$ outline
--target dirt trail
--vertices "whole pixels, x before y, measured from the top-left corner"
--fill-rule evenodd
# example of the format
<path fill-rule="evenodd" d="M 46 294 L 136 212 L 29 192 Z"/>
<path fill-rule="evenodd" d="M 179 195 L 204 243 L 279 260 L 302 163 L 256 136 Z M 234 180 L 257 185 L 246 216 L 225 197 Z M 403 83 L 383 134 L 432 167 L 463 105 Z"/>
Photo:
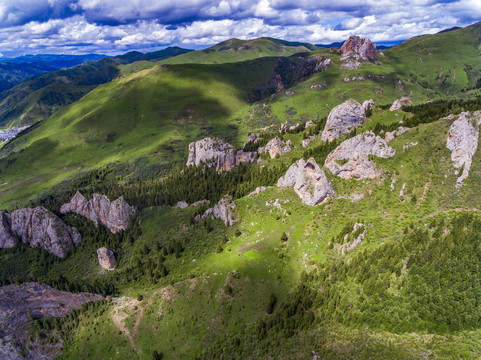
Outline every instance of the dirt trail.
<path fill-rule="evenodd" d="M 115 324 L 119 329 L 127 338 L 133 349 L 138 352 L 134 341 L 137 330 L 140 320 L 143 315 L 143 308 L 140 304 L 140 302 L 135 299 L 131 299 L 119 302 L 114 308 L 112 312 L 112 319 Z M 131 332 L 126 328 L 123 322 L 129 315 L 126 311 L 133 312 L 136 305 L 139 309 L 135 322 Z"/>

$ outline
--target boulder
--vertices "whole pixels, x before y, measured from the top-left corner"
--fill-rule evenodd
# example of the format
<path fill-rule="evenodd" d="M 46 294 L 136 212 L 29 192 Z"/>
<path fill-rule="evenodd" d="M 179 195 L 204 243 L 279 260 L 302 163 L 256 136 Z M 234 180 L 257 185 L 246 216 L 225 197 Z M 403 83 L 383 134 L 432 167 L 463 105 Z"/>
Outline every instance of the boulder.
<path fill-rule="evenodd" d="M 353 53 L 359 55 L 360 59 L 365 60 L 370 60 L 374 61 L 377 60 L 376 44 L 372 43 L 370 39 L 364 39 L 357 36 L 350 36 L 343 44 L 340 50 L 343 55 L 347 55 Z"/>
<path fill-rule="evenodd" d="M 374 108 L 375 104 L 374 106 L 374 100 L 372 99 L 368 100 L 365 100 L 362 105 L 362 106 L 365 110 L 369 110 Z"/>
<path fill-rule="evenodd" d="M 0 213 L 0 248 L 10 248 L 16 245 L 16 240 L 11 227 L 11 218 L 9 214 L 5 211 L 1 210 Z"/>
<path fill-rule="evenodd" d="M 290 166 L 285 175 L 280 178 L 277 183 L 277 186 L 282 187 L 288 187 L 293 186 L 295 191 L 301 199 L 303 203 L 310 206 L 314 206 L 322 203 L 335 194 L 334 188 L 327 178 L 324 172 L 318 165 L 314 159 L 310 158 L 307 162 L 303 159 L 298 160 L 298 161 Z"/>
<path fill-rule="evenodd" d="M 305 124 L 305 127 L 306 129 L 314 125 L 315 125 L 313 121 L 312 120 L 308 120 Z"/>
<path fill-rule="evenodd" d="M 190 206 L 194 207 L 198 207 L 197 206 L 206 204 L 206 205 L 210 204 L 210 201 L 208 200 L 201 200 L 196 202 L 195 202 Z"/>
<path fill-rule="evenodd" d="M 186 166 L 198 166 L 201 162 L 205 162 L 211 166 L 217 163 L 218 157 L 225 155 L 226 151 L 232 149 L 232 145 L 229 144 L 219 139 L 207 137 L 205 138 L 189 144 L 189 153 L 187 162 Z"/>
<path fill-rule="evenodd" d="M 97 255 L 99 263 L 99 264 L 103 269 L 108 270 L 112 270 L 115 268 L 116 264 L 116 259 L 113 251 L 104 247 L 103 248 L 99 248 L 97 251 Z"/>
<path fill-rule="evenodd" d="M 380 176 L 382 172 L 378 169 L 376 164 L 368 158 L 371 155 L 383 158 L 388 158 L 395 155 L 395 150 L 387 144 L 385 140 L 370 131 L 367 131 L 343 142 L 326 157 L 325 165 L 332 173 L 345 179 L 361 179 L 374 178 Z"/>
<path fill-rule="evenodd" d="M 122 196 L 112 202 L 107 196 L 98 194 L 93 194 L 92 199 L 87 201 L 87 200 L 78 190 L 70 202 L 61 206 L 60 211 L 63 214 L 71 212 L 81 215 L 94 222 L 97 227 L 99 221 L 109 229 L 113 233 L 124 230 L 129 226 L 131 219 L 135 213 L 135 207 L 129 205 Z"/>
<path fill-rule="evenodd" d="M 247 142 L 245 143 L 253 142 L 251 143 L 256 143 L 261 140 L 260 139 L 258 135 L 259 134 L 253 133 L 252 133 L 248 135 Z"/>
<path fill-rule="evenodd" d="M 402 104 L 400 100 L 395 100 L 391 106 L 390 109 L 390 111 L 402 110 Z"/>
<path fill-rule="evenodd" d="M 391 141 L 396 137 L 411 129 L 411 128 L 401 126 L 397 129 L 391 132 L 386 132 L 385 135 L 384 139 L 388 142 Z"/>
<path fill-rule="evenodd" d="M 180 202 L 177 202 L 176 206 L 177 208 L 184 209 L 188 207 L 189 206 L 187 202 L 183 201 L 178 201 Z"/>
<path fill-rule="evenodd" d="M 248 196 L 258 195 L 259 194 L 263 192 L 268 188 L 264 186 L 260 186 L 262 187 L 257 187 L 254 191 L 248 194 Z"/>
<path fill-rule="evenodd" d="M 202 216 L 197 215 L 194 220 L 199 222 L 203 218 L 213 217 L 214 218 L 220 219 L 225 223 L 223 224 L 231 226 L 240 219 L 237 213 L 237 209 L 235 203 L 230 196 L 226 195 L 212 208 L 207 209 Z"/>
<path fill-rule="evenodd" d="M 273 159 L 275 158 L 277 154 L 282 155 L 283 155 L 292 150 L 292 144 L 290 140 L 286 142 L 277 137 L 274 138 L 267 143 L 265 147 L 259 148 L 258 151 L 260 153 L 265 152 L 269 152 L 271 158 Z"/>
<path fill-rule="evenodd" d="M 77 229 L 67 225 L 58 217 L 43 207 L 38 207 L 34 208 L 27 208 L 15 210 L 10 216 L 11 234 L 17 237 L 24 243 L 28 244 L 32 247 L 41 247 L 51 254 L 62 258 L 80 244 L 82 238 Z"/>
<path fill-rule="evenodd" d="M 365 110 L 362 105 L 355 100 L 350 99 L 345 102 L 333 108 L 329 115 L 324 129 L 322 133 L 321 140 L 326 141 L 331 141 L 349 133 L 359 126 L 363 124 L 366 119 Z"/>
<path fill-rule="evenodd" d="M 463 170 L 457 181 L 457 186 L 460 186 L 469 175 L 470 168 L 472 164 L 472 159 L 477 150 L 479 137 L 479 126 L 481 122 L 481 111 L 477 111 L 473 113 L 467 112 L 463 112 L 459 115 L 458 119 L 453 122 L 450 128 L 446 145 L 448 149 L 452 151 L 451 159 L 454 163 L 454 168 Z"/>

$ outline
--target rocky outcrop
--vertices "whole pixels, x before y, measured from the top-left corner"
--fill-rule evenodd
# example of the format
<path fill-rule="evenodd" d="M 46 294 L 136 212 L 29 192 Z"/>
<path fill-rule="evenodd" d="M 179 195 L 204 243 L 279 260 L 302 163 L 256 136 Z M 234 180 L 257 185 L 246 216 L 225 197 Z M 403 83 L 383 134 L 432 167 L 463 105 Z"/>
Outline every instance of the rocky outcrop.
<path fill-rule="evenodd" d="M 254 191 L 248 194 L 248 196 L 258 195 L 259 194 L 263 192 L 268 188 L 264 186 L 260 186 L 262 187 L 257 187 Z"/>
<path fill-rule="evenodd" d="M 363 39 L 358 36 L 350 36 L 343 44 L 340 50 L 343 55 L 355 54 L 359 55 L 360 59 L 365 60 L 369 60 L 373 61 L 377 60 L 376 45 L 372 43 L 370 39 Z"/>
<path fill-rule="evenodd" d="M 390 109 L 390 111 L 393 111 L 402 110 L 402 104 L 400 100 L 395 100 L 391 106 Z"/>
<path fill-rule="evenodd" d="M 255 152 L 245 152 L 241 150 L 236 152 L 231 145 L 219 139 L 207 137 L 189 145 L 189 152 L 187 166 L 197 166 L 202 163 L 206 163 L 208 167 L 216 165 L 217 172 L 228 171 L 238 165 L 245 163 L 254 163 L 256 158 Z M 257 141 L 257 134 L 250 134 L 248 141 Z"/>
<path fill-rule="evenodd" d="M 43 248 L 51 254 L 63 258 L 69 252 L 73 251 L 80 243 L 82 238 L 78 230 L 65 224 L 60 218 L 43 207 L 16 209 L 11 215 L 4 211 L 0 212 L 0 248 L 6 248 L 13 247 L 18 240 L 31 246 Z"/>
<path fill-rule="evenodd" d="M 208 208 L 202 216 L 198 215 L 194 219 L 196 222 L 201 220 L 201 219 L 210 217 L 222 220 L 227 227 L 227 225 L 231 226 L 240 219 L 237 213 L 237 208 L 235 203 L 230 196 L 225 195 L 213 208 Z"/>
<path fill-rule="evenodd" d="M 326 141 L 331 141 L 349 133 L 359 126 L 363 124 L 366 119 L 365 110 L 362 105 L 355 100 L 350 99 L 345 102 L 333 108 L 328 117 L 324 130 L 323 129 L 321 140 Z"/>
<path fill-rule="evenodd" d="M 361 179 L 374 178 L 380 176 L 382 172 L 373 161 L 369 160 L 370 155 L 383 158 L 388 158 L 395 155 L 395 150 L 387 144 L 385 140 L 370 131 L 367 131 L 343 142 L 326 157 L 325 165 L 332 173 L 345 179 Z"/>
<path fill-rule="evenodd" d="M 362 243 L 366 235 L 367 231 L 363 223 L 355 223 L 352 232 L 345 235 L 344 238 L 344 245 L 337 244 L 337 248 L 338 254 L 344 255 L 352 250 Z M 359 234 L 356 238 L 352 238 L 355 234 Z M 362 230 L 362 234 L 358 232 Z"/>
<path fill-rule="evenodd" d="M 99 264 L 103 269 L 108 270 L 112 270 L 115 268 L 116 264 L 116 260 L 115 255 L 113 251 L 104 247 L 103 248 L 99 248 L 97 251 L 97 255 Z"/>
<path fill-rule="evenodd" d="M 316 136 L 312 135 L 314 136 L 311 136 L 307 138 L 302 140 L 302 146 L 305 148 L 313 141 L 316 139 Z"/>
<path fill-rule="evenodd" d="M 189 153 L 187 162 L 186 166 L 199 166 L 203 162 L 213 166 L 216 163 L 219 156 L 224 156 L 227 151 L 233 149 L 232 145 L 229 144 L 219 139 L 207 137 L 205 138 L 189 144 Z"/>
<path fill-rule="evenodd" d="M 50 341 L 39 347 L 35 343 L 29 342 L 28 338 L 31 327 L 30 318 L 36 319 L 46 317 L 62 317 L 68 314 L 72 309 L 80 309 L 82 305 L 88 302 L 101 300 L 102 296 L 84 293 L 74 294 L 68 292 L 56 290 L 47 285 L 35 283 L 28 283 L 20 285 L 11 285 L 0 287 L 0 359 L 53 359 L 59 355 L 59 343 L 51 345 Z"/>
<path fill-rule="evenodd" d="M 446 146 L 450 150 L 452 151 L 451 158 L 456 169 L 462 169 L 461 175 L 457 178 L 457 186 L 462 185 L 463 181 L 469 176 L 469 172 L 472 164 L 472 159 L 478 147 L 479 131 L 479 126 L 481 122 L 481 111 L 476 111 L 475 113 L 463 112 L 459 115 L 458 119 L 454 121 L 450 128 Z"/>
<path fill-rule="evenodd" d="M 297 162 L 290 166 L 285 175 L 280 178 L 277 183 L 277 186 L 282 187 L 288 187 L 293 186 L 295 191 L 301 199 L 303 203 L 310 206 L 314 206 L 322 203 L 335 194 L 334 188 L 327 178 L 324 172 L 318 165 L 314 159 L 310 158 L 307 162 L 303 159 L 298 160 Z"/>
<path fill-rule="evenodd" d="M 365 100 L 362 105 L 362 106 L 365 110 L 369 110 L 374 108 L 375 104 L 374 105 L 374 100 L 372 99 L 368 100 Z"/>
<path fill-rule="evenodd" d="M 200 205 L 206 205 L 210 204 L 210 201 L 208 200 L 200 200 L 196 202 L 195 202 L 190 206 L 195 207 L 196 207 Z"/>
<path fill-rule="evenodd" d="M 135 213 L 135 207 L 131 206 L 121 197 L 113 201 L 110 200 L 107 196 L 98 194 L 93 194 L 92 199 L 88 200 L 79 192 L 76 193 L 70 202 L 61 206 L 60 211 L 63 214 L 71 212 L 81 215 L 94 222 L 97 227 L 99 221 L 108 228 L 113 233 L 126 229 L 130 223 L 131 219 Z"/>
<path fill-rule="evenodd" d="M 9 214 L 5 211 L 1 210 L 3 211 L 0 211 L 0 248 L 10 248 L 16 245 L 16 239 L 12 231 L 11 224 L 11 218 Z"/>
<path fill-rule="evenodd" d="M 183 201 L 178 201 L 180 202 L 177 202 L 176 206 L 177 208 L 184 209 L 188 207 L 189 206 L 187 202 Z"/>
<path fill-rule="evenodd" d="M 265 147 L 260 147 L 257 152 L 261 153 L 268 152 L 271 158 L 273 159 L 275 158 L 277 154 L 282 155 L 283 155 L 292 150 L 292 144 L 290 140 L 286 142 L 278 137 L 275 137 L 275 138 L 271 140 L 267 143 Z"/>

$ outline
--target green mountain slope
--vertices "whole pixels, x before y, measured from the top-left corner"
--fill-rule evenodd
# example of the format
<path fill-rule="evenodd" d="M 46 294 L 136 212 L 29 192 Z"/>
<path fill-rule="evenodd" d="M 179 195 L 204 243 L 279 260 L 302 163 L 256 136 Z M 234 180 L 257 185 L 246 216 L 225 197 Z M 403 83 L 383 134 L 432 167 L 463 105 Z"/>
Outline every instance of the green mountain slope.
<path fill-rule="evenodd" d="M 0 126 L 16 126 L 34 123 L 44 119 L 63 107 L 79 99 L 97 86 L 112 80 L 122 74 L 118 66 L 138 61 L 157 61 L 189 52 L 189 50 L 174 47 L 147 54 L 132 52 L 112 58 L 106 58 L 70 69 L 51 72 L 21 83 L 0 96 Z"/>
<path fill-rule="evenodd" d="M 261 57 L 276 56 L 289 56 L 301 52 L 316 50 L 317 48 L 313 45 L 305 43 L 290 42 L 271 38 L 260 38 L 252 40 L 247 40 L 231 39 L 220 43 L 204 50 L 197 51 L 182 55 L 175 58 L 164 60 L 163 63 L 170 64 L 195 63 L 202 63 L 207 64 L 236 62 L 254 59 Z"/>
<path fill-rule="evenodd" d="M 113 199 L 121 195 L 138 209 L 136 217 L 128 229 L 115 235 L 74 214 L 59 215 L 83 234 L 82 244 L 66 259 L 56 259 L 39 249 L 21 245 L 0 251 L 0 284 L 36 280 L 70 291 L 89 291 L 113 296 L 103 303 L 88 305 L 62 319 L 30 319 L 31 333 L 25 351 L 40 343 L 62 342 L 62 359 L 97 358 L 142 359 L 360 359 L 479 358 L 481 353 L 481 294 L 479 261 L 481 257 L 481 153 L 478 145 L 467 180 L 457 188 L 458 174 L 446 145 L 450 128 L 460 112 L 481 110 L 481 97 L 476 85 L 480 42 L 478 23 L 471 27 L 412 39 L 383 53 L 378 63 L 366 63 L 358 69 L 343 69 L 339 54 L 323 50 L 286 57 L 268 57 L 227 64 L 134 64 L 130 70 L 144 68 L 97 87 L 81 99 L 42 121 L 0 149 L 0 207 L 9 208 L 43 205 L 55 212 L 78 190 L 88 197 L 96 191 Z M 276 187 L 277 181 L 297 159 L 313 157 L 322 168 L 328 153 L 344 140 L 369 129 L 381 137 L 402 125 L 411 127 L 388 143 L 396 152 L 391 158 L 369 157 L 383 171 L 381 176 L 364 180 L 344 179 L 323 168 L 337 193 L 332 199 L 316 207 L 305 206 L 293 188 Z M 219 174 L 212 168 L 185 168 L 188 143 L 206 136 L 218 136 L 239 148 L 252 130 L 262 134 L 261 145 L 276 135 L 292 143 L 292 150 L 274 158 L 261 154 L 262 162 L 239 166 Z M 349 98 L 361 101 L 373 98 L 376 105 L 360 128 L 333 143 L 322 142 L 319 135 L 330 109 Z M 209 206 L 178 208 L 177 201 L 211 200 L 211 205 L 226 193 L 234 198 L 239 219 L 232 227 L 211 218 L 195 221 Z M 103 246 L 114 250 L 118 261 L 114 271 L 100 271 L 95 250 Z M 391 113 L 389 104 L 404 96 L 415 105 Z M 277 130 L 283 122 L 301 125 L 282 134 Z M 329 58 L 333 64 L 314 72 L 315 64 Z M 259 186 L 267 186 L 264 192 L 248 195 Z M 301 141 L 317 134 L 306 148 Z M 307 129 L 303 125 L 310 119 L 315 124 Z M 363 233 L 361 241 L 354 247 L 354 240 Z"/>

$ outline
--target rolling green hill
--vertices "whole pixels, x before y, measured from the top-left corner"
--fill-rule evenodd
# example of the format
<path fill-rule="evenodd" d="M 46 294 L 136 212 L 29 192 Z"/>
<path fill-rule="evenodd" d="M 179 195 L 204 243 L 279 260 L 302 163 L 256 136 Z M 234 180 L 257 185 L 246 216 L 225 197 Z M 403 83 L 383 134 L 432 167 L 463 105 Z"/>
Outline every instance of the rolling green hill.
<path fill-rule="evenodd" d="M 305 43 L 291 42 L 270 38 L 260 38 L 249 40 L 231 39 L 220 43 L 204 50 L 197 51 L 182 55 L 175 58 L 164 60 L 163 63 L 170 64 L 195 63 L 212 64 L 238 62 L 264 57 L 275 56 L 289 56 L 297 53 L 310 51 L 318 49 L 313 45 Z"/>
<path fill-rule="evenodd" d="M 157 61 L 191 51 L 175 47 L 145 54 L 138 52 L 130 52 L 123 55 L 111 58 L 105 58 L 84 65 L 80 65 L 70 69 L 56 71 L 45 74 L 26 81 L 14 87 L 0 96 L 0 126 L 17 126 L 34 123 L 44 119 L 63 107 L 79 99 L 97 86 L 110 81 L 122 74 L 118 66 L 138 61 Z"/>
<path fill-rule="evenodd" d="M 357 69 L 344 69 L 339 54 L 326 49 L 299 53 L 289 57 L 268 56 L 231 63 L 223 54 L 246 43 L 218 45 L 214 54 L 227 62 L 211 64 L 185 63 L 174 64 L 135 62 L 118 67 L 123 75 L 97 87 L 77 101 L 57 111 L 0 148 L 0 209 L 42 205 L 54 212 L 78 190 L 88 197 L 96 191 L 113 199 L 121 195 L 138 210 L 135 219 L 127 230 L 115 235 L 85 219 L 71 214 L 58 216 L 83 234 L 82 244 L 65 259 L 57 259 L 41 250 L 23 245 L 0 250 L 0 283 L 5 284 L 37 280 L 68 291 L 89 291 L 113 296 L 102 303 L 87 305 L 62 319 L 30 319 L 26 352 L 36 344 L 62 344 L 61 359 L 273 359 L 472 359 L 481 357 L 481 294 L 479 261 L 481 257 L 481 152 L 474 153 L 470 174 L 462 186 L 456 187 L 457 172 L 446 144 L 451 125 L 461 111 L 481 110 L 480 70 L 481 23 L 465 28 L 411 39 L 380 54 L 377 63 L 367 62 Z M 297 159 L 313 157 L 322 168 L 328 153 L 344 140 L 368 130 L 382 136 L 402 125 L 411 128 L 389 142 L 396 154 L 389 158 L 370 157 L 382 171 L 382 176 L 363 180 L 343 179 L 324 169 L 337 194 L 319 206 L 305 206 L 292 188 L 276 187 L 277 181 Z M 250 132 L 262 134 L 262 141 L 278 136 L 293 143 L 291 152 L 272 158 L 261 154 L 262 162 L 242 165 L 221 173 L 206 167 L 185 167 L 189 142 L 217 135 L 240 149 Z M 319 135 L 332 108 L 351 97 L 360 102 L 372 98 L 376 105 L 360 128 L 333 143 L 322 142 Z M 208 206 L 179 208 L 177 201 L 217 200 L 227 193 L 234 199 L 239 220 L 231 227 L 216 219 L 195 220 Z M 114 250 L 118 261 L 114 271 L 101 271 L 95 253 L 102 245 Z M 404 97 L 411 105 L 392 112 L 388 110 L 393 101 Z M 207 53 L 193 52 L 171 60 L 199 56 L 198 62 L 207 61 Z M 301 126 L 280 134 L 281 122 Z M 329 58 L 332 65 L 315 70 L 317 64 Z M 360 233 L 364 237 L 359 245 L 347 248 Z M 267 186 L 264 192 L 248 195 L 259 186 Z M 316 135 L 307 147 L 302 146 L 303 139 Z M 314 125 L 306 129 L 305 122 L 314 121 Z"/>

